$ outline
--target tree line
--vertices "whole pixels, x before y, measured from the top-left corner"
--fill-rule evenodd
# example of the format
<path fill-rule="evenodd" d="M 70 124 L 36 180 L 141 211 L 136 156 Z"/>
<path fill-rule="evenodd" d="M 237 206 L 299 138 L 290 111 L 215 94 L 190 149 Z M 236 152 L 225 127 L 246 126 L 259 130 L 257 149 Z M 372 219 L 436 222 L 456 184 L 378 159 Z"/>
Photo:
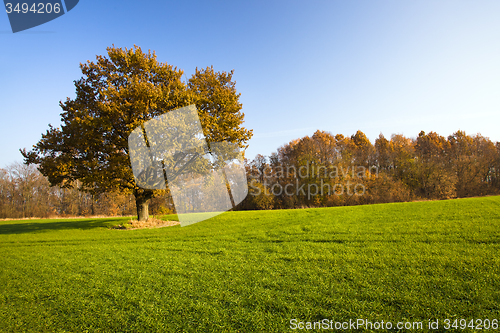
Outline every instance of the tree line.
<path fill-rule="evenodd" d="M 85 191 L 79 182 L 72 188 L 64 188 L 60 186 L 51 186 L 47 178 L 38 171 L 35 165 L 27 165 L 19 163 L 14 163 L 4 168 L 0 168 L 0 218 L 24 218 L 39 217 L 44 218 L 55 217 L 90 216 L 128 216 L 136 214 L 136 204 L 133 195 L 116 192 L 94 193 Z M 172 204 L 168 197 L 158 196 L 151 200 L 151 212 L 155 215 L 160 215 L 172 213 Z"/>
<path fill-rule="evenodd" d="M 248 196 L 238 209 L 279 209 L 309 207 L 320 207 L 394 202 L 433 199 L 443 199 L 500 194 L 500 144 L 480 135 L 468 135 L 462 131 L 458 131 L 446 138 L 434 132 L 420 132 L 416 140 L 397 133 L 387 140 L 381 133 L 373 145 L 363 132 L 359 131 L 350 137 L 318 130 L 311 137 L 307 136 L 290 142 L 282 146 L 269 156 L 258 155 L 252 160 L 246 162 L 249 190 Z"/>
<path fill-rule="evenodd" d="M 469 197 L 500 194 L 500 144 L 480 135 L 468 135 L 460 130 L 446 138 L 434 132 L 420 132 L 416 139 L 397 134 L 388 139 L 380 135 L 373 145 L 363 132 L 359 131 L 351 137 L 317 130 L 313 135 L 294 140 L 282 146 L 269 156 L 258 155 L 252 160 L 245 160 L 249 194 L 236 209 L 242 210 L 261 209 L 277 209 L 336 206 Z M 0 218 L 15 218 L 69 216 L 111 216 L 136 214 L 136 203 L 133 194 L 118 191 L 96 192 L 90 191 L 77 182 L 73 188 L 51 186 L 49 180 L 38 171 L 35 165 L 15 163 L 0 170 Z M 152 197 L 149 211 L 154 215 L 174 213 L 175 208 L 169 195 L 164 193 Z"/>

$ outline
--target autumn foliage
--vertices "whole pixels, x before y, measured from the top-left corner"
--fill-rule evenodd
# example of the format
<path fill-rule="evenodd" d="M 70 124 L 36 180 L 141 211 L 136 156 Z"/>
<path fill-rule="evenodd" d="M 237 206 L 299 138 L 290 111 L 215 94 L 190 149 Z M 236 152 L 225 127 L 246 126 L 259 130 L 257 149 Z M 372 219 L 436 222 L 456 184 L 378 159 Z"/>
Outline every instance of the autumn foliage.
<path fill-rule="evenodd" d="M 249 195 L 239 208 L 244 209 L 275 209 L 365 204 L 432 199 L 443 199 L 487 195 L 500 193 L 500 143 L 495 143 L 480 135 L 469 136 L 460 130 L 446 138 L 434 132 L 426 133 L 422 131 L 415 140 L 398 134 L 387 139 L 381 134 L 373 145 L 363 132 L 359 131 L 350 137 L 339 134 L 335 135 L 322 131 L 316 131 L 311 137 L 307 136 L 290 142 L 281 147 L 269 157 L 258 155 L 246 165 L 250 191 Z"/>
<path fill-rule="evenodd" d="M 207 142 L 227 141 L 243 148 L 252 135 L 252 131 L 242 127 L 244 115 L 241 111 L 242 106 L 232 78 L 234 72 L 217 72 L 211 67 L 197 70 L 186 83 L 182 81 L 183 71 L 169 64 L 158 62 L 155 52 L 144 53 L 138 45 L 131 49 L 113 47 L 107 48 L 107 56 L 97 56 L 96 60 L 80 64 L 82 77 L 75 81 L 76 98 L 60 102 L 62 126 L 58 127 L 51 126 L 32 150 L 21 149 L 25 164 L 35 165 L 51 184 L 64 188 L 78 188 L 96 197 L 108 193 L 132 194 L 135 198 L 138 220 L 148 220 L 150 199 L 167 194 L 162 190 L 144 189 L 137 184 L 132 171 L 129 152 L 128 139 L 131 132 L 148 121 L 173 110 L 190 105 L 196 105 Z"/>
<path fill-rule="evenodd" d="M 252 160 L 245 160 L 249 189 L 249 195 L 236 209 L 274 209 L 335 206 L 454 198 L 500 194 L 500 143 L 495 143 L 479 134 L 471 136 L 459 131 L 446 138 L 434 132 L 427 133 L 421 132 L 416 139 L 397 134 L 388 139 L 381 135 L 373 143 L 360 131 L 350 137 L 339 134 L 335 135 L 322 131 L 316 131 L 311 137 L 307 136 L 284 145 L 268 157 L 258 155 Z M 15 163 L 0 170 L 0 218 L 103 215 L 133 215 L 137 212 L 134 195 L 121 191 L 107 191 L 96 193 L 86 191 L 82 183 L 76 181 L 73 188 L 50 186 L 50 182 L 34 166 Z M 153 197 L 150 202 L 150 213 L 157 215 L 172 213 L 176 210 L 167 192 Z"/>

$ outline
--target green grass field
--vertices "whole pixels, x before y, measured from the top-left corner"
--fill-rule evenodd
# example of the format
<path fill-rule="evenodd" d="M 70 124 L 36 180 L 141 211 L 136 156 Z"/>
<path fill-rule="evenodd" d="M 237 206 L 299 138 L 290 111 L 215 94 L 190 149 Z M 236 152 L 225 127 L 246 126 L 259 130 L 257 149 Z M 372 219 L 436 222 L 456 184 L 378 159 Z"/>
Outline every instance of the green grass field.
<path fill-rule="evenodd" d="M 422 322 L 426 329 L 429 319 L 439 320 L 439 331 L 444 331 L 444 319 L 500 319 L 500 196 L 456 200 L 297 210 L 230 212 L 190 226 L 135 230 L 116 230 L 109 227 L 123 223 L 128 218 L 0 221 L 0 332 L 269 332 L 306 331 L 301 329 L 292 330 L 290 320 L 312 322 L 326 319 L 340 322 L 365 318 L 372 322 Z M 469 327 L 462 331 L 474 331 Z"/>

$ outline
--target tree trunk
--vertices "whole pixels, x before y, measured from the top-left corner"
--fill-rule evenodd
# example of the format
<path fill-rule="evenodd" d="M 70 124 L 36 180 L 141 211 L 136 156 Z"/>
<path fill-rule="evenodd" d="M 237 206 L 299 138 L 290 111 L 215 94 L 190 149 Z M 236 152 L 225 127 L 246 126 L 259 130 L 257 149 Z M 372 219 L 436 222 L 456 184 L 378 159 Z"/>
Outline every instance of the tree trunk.
<path fill-rule="evenodd" d="M 95 193 L 91 193 L 91 215 L 94 216 L 95 216 L 95 204 L 94 206 L 95 200 Z"/>
<path fill-rule="evenodd" d="M 147 221 L 149 218 L 149 201 L 153 194 L 154 193 L 150 190 L 137 190 L 133 192 L 136 200 L 136 204 L 138 221 Z"/>

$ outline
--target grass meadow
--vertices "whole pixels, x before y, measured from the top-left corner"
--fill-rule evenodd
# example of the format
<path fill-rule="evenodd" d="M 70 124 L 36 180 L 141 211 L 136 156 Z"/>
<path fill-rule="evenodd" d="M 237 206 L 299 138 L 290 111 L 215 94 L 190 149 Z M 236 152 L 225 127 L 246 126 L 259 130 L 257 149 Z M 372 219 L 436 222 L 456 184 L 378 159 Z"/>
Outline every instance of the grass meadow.
<path fill-rule="evenodd" d="M 445 320 L 500 320 L 500 196 L 467 199 L 296 210 L 228 212 L 211 219 L 185 227 L 177 226 L 153 229 L 119 230 L 110 227 L 125 223 L 129 218 L 112 218 L 0 221 L 0 332 L 282 332 L 305 331 L 293 324 L 331 320 L 335 322 L 364 319 L 374 322 L 422 322 L 425 332 L 429 320 L 439 321 L 437 332 L 445 331 Z M 471 325 L 462 329 L 455 325 L 461 331 L 485 331 Z M 357 331 L 369 331 L 365 326 Z"/>

